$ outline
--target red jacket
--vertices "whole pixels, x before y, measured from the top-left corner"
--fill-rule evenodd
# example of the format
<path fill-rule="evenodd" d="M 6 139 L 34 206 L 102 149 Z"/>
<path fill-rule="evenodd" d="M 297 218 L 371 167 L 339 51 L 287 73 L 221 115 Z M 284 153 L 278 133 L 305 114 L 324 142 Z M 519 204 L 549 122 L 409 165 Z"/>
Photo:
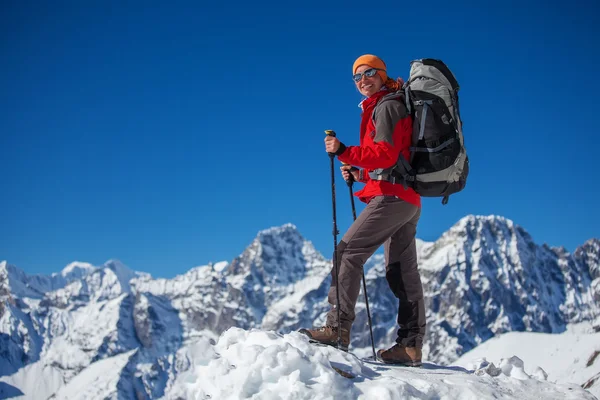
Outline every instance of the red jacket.
<path fill-rule="evenodd" d="M 368 203 L 374 196 L 387 195 L 394 196 L 420 207 L 421 203 L 420 196 L 411 188 L 405 189 L 402 184 L 393 184 L 389 182 L 370 179 L 367 173 L 379 168 L 387 168 L 393 166 L 397 161 L 400 153 L 409 158 L 412 130 L 412 118 L 408 115 L 405 105 L 400 100 L 384 98 L 390 92 L 380 91 L 361 102 L 362 112 L 360 131 L 360 146 L 343 146 L 338 152 L 338 159 L 344 163 L 363 168 L 363 180 L 366 184 L 364 188 L 354 194 L 362 201 Z M 378 103 L 377 112 L 373 119 L 373 110 Z"/>

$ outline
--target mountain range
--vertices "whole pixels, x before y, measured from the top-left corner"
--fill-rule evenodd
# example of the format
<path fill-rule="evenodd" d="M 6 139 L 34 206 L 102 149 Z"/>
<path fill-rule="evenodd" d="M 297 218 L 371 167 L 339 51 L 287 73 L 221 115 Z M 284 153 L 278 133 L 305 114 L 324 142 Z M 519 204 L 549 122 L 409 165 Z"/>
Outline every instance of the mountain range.
<path fill-rule="evenodd" d="M 6 261 L 0 262 L 0 377 L 11 377 L 4 389 L 29 398 L 48 398 L 67 385 L 88 384 L 93 366 L 113 362 L 115 387 L 127 398 L 160 398 L 190 364 L 190 360 L 180 354 L 181 348 L 202 338 L 216 339 L 230 327 L 271 330 L 281 333 L 323 324 L 328 307 L 327 301 L 331 264 L 291 223 L 262 231 L 236 259 L 196 267 L 172 279 L 155 279 L 149 274 L 132 270 L 115 259 L 98 266 L 76 261 L 53 275 L 29 275 Z M 563 333 L 569 324 L 591 320 L 600 331 L 600 239 L 590 239 L 571 253 L 564 249 L 537 244 L 523 228 L 501 216 L 471 216 L 459 221 L 434 242 L 417 241 L 419 264 L 426 298 L 427 322 L 424 357 L 435 364 L 448 365 L 490 338 L 511 331 Z M 376 253 L 364 266 L 376 347 L 387 347 L 395 342 L 397 301 L 387 286 L 384 256 Z M 371 347 L 365 304 L 361 295 L 357 307 L 357 317 L 352 330 L 351 352 L 370 355 Z M 98 387 L 99 398 L 111 397 L 106 388 Z"/>

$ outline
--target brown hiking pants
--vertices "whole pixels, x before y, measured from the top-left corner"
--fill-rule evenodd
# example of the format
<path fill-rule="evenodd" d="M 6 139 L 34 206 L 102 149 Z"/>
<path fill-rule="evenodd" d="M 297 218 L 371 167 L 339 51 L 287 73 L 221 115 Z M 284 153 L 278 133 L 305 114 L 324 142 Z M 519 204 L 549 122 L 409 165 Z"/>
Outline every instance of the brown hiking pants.
<path fill-rule="evenodd" d="M 337 259 L 339 271 L 340 317 L 342 328 L 350 330 L 355 317 L 354 311 L 361 285 L 363 265 L 383 243 L 384 245 L 386 268 L 386 278 L 392 291 L 399 300 L 398 319 L 399 328 L 397 342 L 408 347 L 422 347 L 426 324 L 423 291 L 418 267 L 415 238 L 417 224 L 420 217 L 420 208 L 410 203 L 392 196 L 377 196 L 371 200 L 345 234 L 337 247 Z M 332 305 L 327 317 L 327 325 L 337 327 L 336 290 L 335 266 L 332 270 L 332 281 L 327 301 Z"/>

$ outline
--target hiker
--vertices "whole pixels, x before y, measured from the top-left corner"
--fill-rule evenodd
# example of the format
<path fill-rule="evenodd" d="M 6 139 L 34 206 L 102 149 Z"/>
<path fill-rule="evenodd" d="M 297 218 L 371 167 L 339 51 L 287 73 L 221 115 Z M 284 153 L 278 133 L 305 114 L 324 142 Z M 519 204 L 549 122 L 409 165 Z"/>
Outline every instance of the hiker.
<path fill-rule="evenodd" d="M 328 298 L 331 308 L 328 314 L 325 327 L 299 330 L 314 341 L 335 346 L 338 339 L 337 329 L 341 329 L 342 348 L 348 349 L 351 329 L 355 318 L 355 307 L 359 293 L 363 265 L 383 243 L 386 263 L 386 278 L 391 289 L 399 300 L 398 319 L 399 328 L 396 344 L 387 350 L 378 350 L 377 355 L 384 362 L 418 367 L 421 363 L 423 340 L 426 324 L 423 290 L 418 269 L 415 237 L 421 210 L 421 198 L 413 189 L 398 182 L 390 175 L 374 174 L 375 170 L 388 168 L 396 164 L 400 154 L 408 159 L 410 150 L 412 130 L 412 120 L 403 101 L 396 92 L 402 87 L 402 81 L 389 78 L 385 62 L 376 56 L 367 54 L 359 57 L 353 64 L 353 79 L 357 89 L 365 98 L 360 104 L 362 111 L 359 146 L 346 146 L 334 136 L 326 136 L 325 141 L 326 152 L 335 154 L 342 163 L 347 164 L 341 167 L 343 178 L 349 180 L 351 175 L 355 181 L 365 183 L 365 187 L 354 194 L 367 205 L 345 234 L 337 246 L 337 259 L 339 276 L 335 276 L 336 267 L 332 267 L 332 280 Z M 336 297 L 336 285 L 339 284 L 340 321 L 337 320 Z"/>

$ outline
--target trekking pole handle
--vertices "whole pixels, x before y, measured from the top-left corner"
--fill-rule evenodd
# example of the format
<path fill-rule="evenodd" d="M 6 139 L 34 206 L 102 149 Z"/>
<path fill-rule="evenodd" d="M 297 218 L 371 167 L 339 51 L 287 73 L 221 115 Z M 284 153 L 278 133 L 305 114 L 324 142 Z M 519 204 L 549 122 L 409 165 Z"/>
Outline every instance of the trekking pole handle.
<path fill-rule="evenodd" d="M 348 170 L 349 174 L 349 179 L 345 181 L 350 188 L 353 185 L 354 181 L 354 177 L 352 174 L 352 168 L 351 168 Z M 344 166 L 348 166 L 351 164 L 343 163 L 341 164 Z"/>
<path fill-rule="evenodd" d="M 327 136 L 336 137 L 336 135 L 335 131 L 331 130 L 325 130 L 325 133 Z M 331 159 L 335 157 L 335 154 L 333 153 L 328 153 Z"/>

